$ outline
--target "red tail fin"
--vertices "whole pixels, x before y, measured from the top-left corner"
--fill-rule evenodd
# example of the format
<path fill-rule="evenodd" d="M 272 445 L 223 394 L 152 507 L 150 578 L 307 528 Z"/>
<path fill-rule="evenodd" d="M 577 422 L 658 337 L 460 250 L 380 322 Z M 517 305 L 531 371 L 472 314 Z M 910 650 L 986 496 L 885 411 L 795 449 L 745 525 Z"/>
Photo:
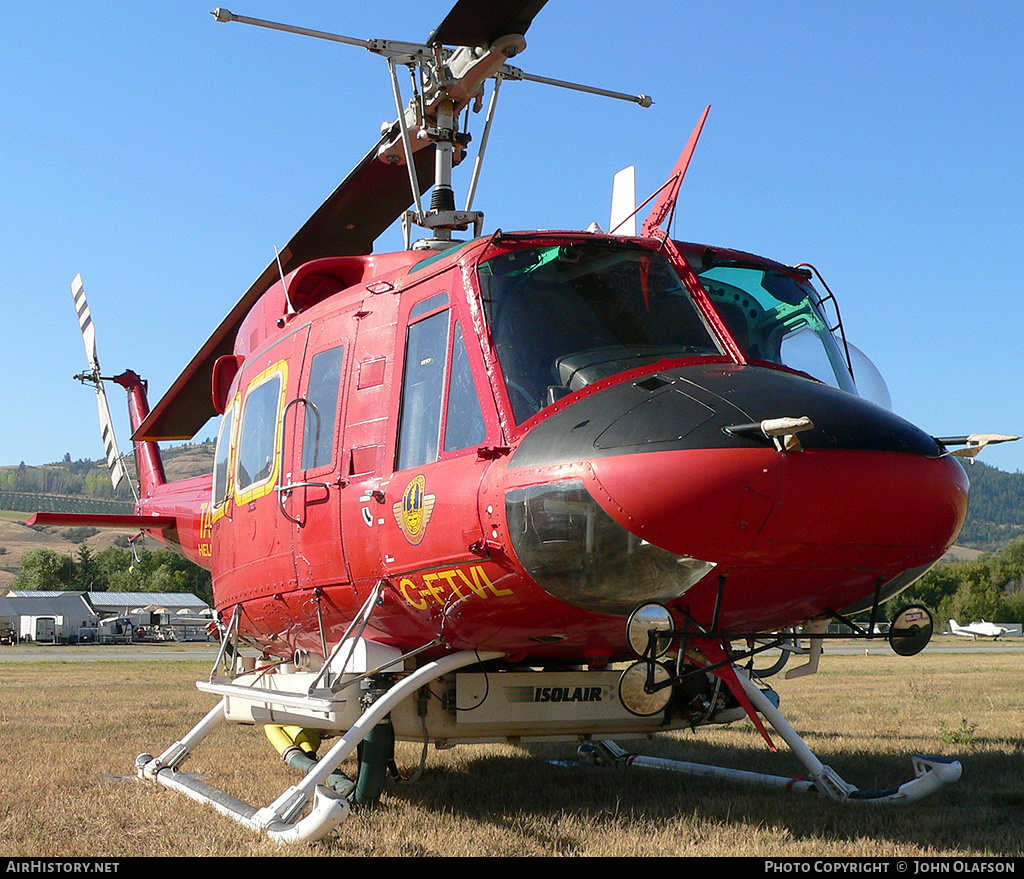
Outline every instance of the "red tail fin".
<path fill-rule="evenodd" d="M 154 441 L 135 441 L 134 445 L 138 474 L 140 482 L 140 498 L 150 497 L 156 487 L 166 484 L 166 477 L 159 447 Z M 112 379 L 127 390 L 132 431 L 135 432 L 149 414 L 149 408 L 146 382 L 133 371 L 128 370 Z"/>

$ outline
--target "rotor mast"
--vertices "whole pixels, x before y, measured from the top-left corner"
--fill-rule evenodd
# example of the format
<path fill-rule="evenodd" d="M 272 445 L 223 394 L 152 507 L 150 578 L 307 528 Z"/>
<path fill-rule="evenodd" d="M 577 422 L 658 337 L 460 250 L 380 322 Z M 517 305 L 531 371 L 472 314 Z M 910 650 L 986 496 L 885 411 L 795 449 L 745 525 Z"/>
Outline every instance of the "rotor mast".
<path fill-rule="evenodd" d="M 441 249 L 450 245 L 453 231 L 467 230 L 471 224 L 477 237 L 482 233 L 484 214 L 472 208 L 501 82 L 505 79 L 530 81 L 633 102 L 648 108 L 654 103 L 648 95 L 632 95 L 524 73 L 506 63 L 527 48 L 523 34 L 503 34 L 485 46 L 462 46 L 446 49 L 437 39 L 425 44 L 377 39 L 362 39 L 233 14 L 220 7 L 212 13 L 218 22 L 232 21 L 364 48 L 388 60 L 398 116 L 397 121 L 382 126 L 383 141 L 376 156 L 381 162 L 408 167 L 413 207 L 402 216 L 406 249 L 411 247 L 411 226 L 416 225 L 430 230 L 434 238 L 416 243 L 417 247 Z M 459 115 L 471 105 L 479 113 L 483 103 L 485 80 L 495 80 L 465 209 L 456 209 L 451 170 L 463 159 L 470 136 L 458 130 Z M 412 154 L 429 146 L 435 147 L 434 180 L 430 207 L 425 210 Z M 399 65 L 409 68 L 414 92 L 407 104 L 403 102 L 397 69 Z"/>

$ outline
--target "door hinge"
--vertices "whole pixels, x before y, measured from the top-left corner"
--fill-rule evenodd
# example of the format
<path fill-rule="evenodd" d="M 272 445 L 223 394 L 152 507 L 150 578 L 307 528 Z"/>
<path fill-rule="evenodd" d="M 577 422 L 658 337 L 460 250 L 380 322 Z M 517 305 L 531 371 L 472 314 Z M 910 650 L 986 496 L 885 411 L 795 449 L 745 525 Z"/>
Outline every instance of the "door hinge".
<path fill-rule="evenodd" d="M 504 446 L 484 446 L 477 449 L 479 459 L 484 460 L 494 460 L 510 453 L 510 447 Z"/>

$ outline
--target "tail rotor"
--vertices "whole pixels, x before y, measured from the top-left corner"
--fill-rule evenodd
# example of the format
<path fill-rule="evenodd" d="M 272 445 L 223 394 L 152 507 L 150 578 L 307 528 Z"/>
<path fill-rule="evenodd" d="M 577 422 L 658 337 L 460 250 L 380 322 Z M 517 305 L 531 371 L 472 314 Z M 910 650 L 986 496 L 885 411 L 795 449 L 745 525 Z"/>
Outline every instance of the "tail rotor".
<path fill-rule="evenodd" d="M 131 485 L 131 480 L 120 455 L 104 385 L 105 379 L 101 373 L 97 349 L 95 326 L 92 319 L 80 273 L 70 285 L 89 365 L 89 372 L 74 376 L 83 383 L 92 385 L 96 394 L 100 427 L 106 455 L 109 474 L 115 490 L 125 478 Z"/>

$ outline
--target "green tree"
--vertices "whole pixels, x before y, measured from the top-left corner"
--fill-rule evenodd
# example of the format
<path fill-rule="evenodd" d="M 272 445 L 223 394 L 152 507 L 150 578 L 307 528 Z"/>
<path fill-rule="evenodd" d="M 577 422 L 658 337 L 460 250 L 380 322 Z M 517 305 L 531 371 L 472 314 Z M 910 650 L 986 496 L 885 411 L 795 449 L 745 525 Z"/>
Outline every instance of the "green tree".
<path fill-rule="evenodd" d="M 129 550 L 116 546 L 111 546 L 95 554 L 93 559 L 95 574 L 95 584 L 94 591 L 110 591 L 114 589 L 113 581 L 116 574 L 123 571 L 127 571 L 132 561 L 132 556 Z"/>
<path fill-rule="evenodd" d="M 1019 622 L 1024 620 L 1024 538 L 1016 538 L 997 552 L 982 555 L 975 559 L 940 563 L 904 592 L 895 598 L 888 610 L 891 615 L 906 605 L 920 603 L 928 607 L 943 625 L 951 617 L 963 623 L 981 619 L 997 622 Z"/>
<path fill-rule="evenodd" d="M 48 549 L 40 549 L 27 552 L 22 559 L 22 566 L 16 577 L 14 589 L 27 590 L 59 591 L 72 589 L 76 571 L 74 563 L 69 556 L 60 554 Z"/>
<path fill-rule="evenodd" d="M 137 559 L 131 551 L 114 547 L 97 554 L 97 561 L 102 561 L 107 568 L 108 591 L 160 592 L 188 592 L 198 596 L 211 605 L 213 601 L 211 575 L 174 551 L 162 547 L 156 550 L 139 550 Z"/>
<path fill-rule="evenodd" d="M 1002 615 L 1002 596 L 999 590 L 989 579 L 978 578 L 965 580 L 952 598 L 950 618 L 965 622 L 980 620 L 998 620 Z"/>

